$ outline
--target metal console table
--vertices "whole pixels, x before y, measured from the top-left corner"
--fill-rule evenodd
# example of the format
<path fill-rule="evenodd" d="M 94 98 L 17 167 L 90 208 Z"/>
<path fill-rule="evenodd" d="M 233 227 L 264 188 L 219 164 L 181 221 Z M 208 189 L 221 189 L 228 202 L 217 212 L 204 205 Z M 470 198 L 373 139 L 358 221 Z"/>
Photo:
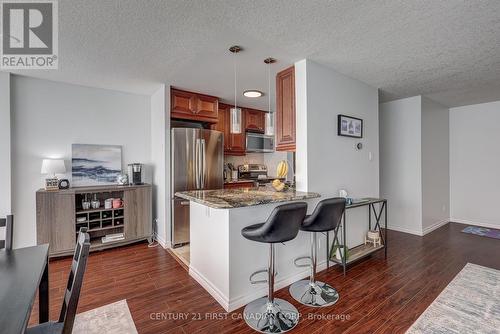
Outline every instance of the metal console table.
<path fill-rule="evenodd" d="M 334 231 L 333 246 L 343 247 L 343 252 L 340 252 L 341 258 L 340 260 L 330 256 L 330 239 L 329 241 L 330 233 L 326 232 L 327 244 L 327 267 L 329 269 L 330 261 L 342 265 L 344 277 L 346 273 L 346 267 L 351 263 L 367 256 L 383 248 L 385 252 L 385 258 L 387 258 L 387 200 L 378 198 L 362 198 L 364 199 L 355 200 L 352 204 L 346 205 L 346 211 L 350 209 L 366 206 L 368 207 L 368 226 L 371 231 L 372 227 L 372 210 L 375 220 L 374 230 L 379 230 L 382 240 L 382 244 L 375 247 L 370 245 L 361 245 L 348 249 L 346 245 L 346 212 L 344 212 L 342 223 L 338 225 Z M 380 223 L 383 214 L 384 216 L 384 230 L 382 234 Z M 339 240 L 339 230 L 342 226 L 342 244 Z M 377 211 L 376 204 L 381 204 Z M 349 257 L 345 257 L 349 250 Z"/>

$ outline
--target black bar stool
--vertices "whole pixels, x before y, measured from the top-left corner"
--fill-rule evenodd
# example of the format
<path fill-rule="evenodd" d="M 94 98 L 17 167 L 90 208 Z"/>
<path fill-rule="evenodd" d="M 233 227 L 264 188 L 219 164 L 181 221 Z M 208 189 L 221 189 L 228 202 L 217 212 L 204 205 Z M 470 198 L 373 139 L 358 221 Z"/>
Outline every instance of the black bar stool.
<path fill-rule="evenodd" d="M 298 310 L 290 303 L 282 299 L 274 298 L 275 254 L 275 249 L 274 244 L 288 241 L 295 238 L 304 219 L 307 211 L 307 203 L 303 202 L 294 203 L 277 206 L 273 211 L 266 222 L 245 227 L 241 232 L 244 238 L 258 242 L 270 244 L 269 259 L 269 265 L 267 270 L 261 270 L 254 273 L 249 277 L 252 284 L 261 283 L 268 283 L 269 291 L 267 297 L 260 298 L 248 304 L 244 310 L 244 318 L 247 324 L 253 329 L 262 333 L 282 333 L 290 330 L 297 325 L 299 318 Z M 252 281 L 253 276 L 266 271 L 268 275 L 268 280 Z"/>
<path fill-rule="evenodd" d="M 335 229 L 340 223 L 345 210 L 345 198 L 332 198 L 320 201 L 311 215 L 305 218 L 300 230 L 304 231 L 311 232 L 311 250 L 310 257 L 303 257 L 295 260 L 296 266 L 309 266 L 307 265 L 298 265 L 297 261 L 301 259 L 310 259 L 310 264 L 311 272 L 309 280 L 303 280 L 293 283 L 290 287 L 289 291 L 293 298 L 302 304 L 315 307 L 323 307 L 335 304 L 339 298 L 338 292 L 328 284 L 315 280 L 317 260 L 317 232 L 327 232 Z"/>

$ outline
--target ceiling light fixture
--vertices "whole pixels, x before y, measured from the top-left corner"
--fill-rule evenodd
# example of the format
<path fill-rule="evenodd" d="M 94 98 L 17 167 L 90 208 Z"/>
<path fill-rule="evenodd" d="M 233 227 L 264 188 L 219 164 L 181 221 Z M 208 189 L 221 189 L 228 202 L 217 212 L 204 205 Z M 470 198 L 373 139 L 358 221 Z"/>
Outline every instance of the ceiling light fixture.
<path fill-rule="evenodd" d="M 260 97 L 264 95 L 261 91 L 255 90 L 247 90 L 243 92 L 243 94 L 245 97 L 254 98 Z"/>

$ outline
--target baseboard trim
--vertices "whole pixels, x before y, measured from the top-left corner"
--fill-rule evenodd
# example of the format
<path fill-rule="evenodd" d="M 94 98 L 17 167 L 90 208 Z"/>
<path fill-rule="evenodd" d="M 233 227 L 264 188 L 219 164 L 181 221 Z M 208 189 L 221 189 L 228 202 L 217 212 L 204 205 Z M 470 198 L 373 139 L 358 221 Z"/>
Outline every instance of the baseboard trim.
<path fill-rule="evenodd" d="M 450 221 L 451 222 L 469 225 L 472 225 L 482 227 L 497 229 L 500 229 L 500 225 L 475 221 L 465 220 L 466 219 L 451 218 Z"/>
<path fill-rule="evenodd" d="M 430 226 L 426 227 L 422 232 L 422 235 L 425 235 L 445 225 L 449 223 L 450 221 L 449 219 L 446 219 L 436 222 Z"/>
<path fill-rule="evenodd" d="M 231 312 L 233 310 L 230 310 L 228 298 L 206 278 L 194 268 L 191 266 L 189 266 L 189 275 L 194 279 L 213 297 L 227 312 Z"/>
<path fill-rule="evenodd" d="M 423 236 L 422 231 L 415 230 L 395 225 L 391 225 L 387 227 L 389 228 L 387 229 L 396 231 L 410 234 L 419 236 Z"/>
<path fill-rule="evenodd" d="M 173 248 L 172 247 L 171 242 L 163 239 L 157 235 L 156 234 L 155 238 L 158 243 L 165 249 Z"/>
<path fill-rule="evenodd" d="M 263 287 L 242 296 L 234 298 L 230 300 L 216 287 L 206 278 L 194 268 L 190 265 L 189 270 L 189 275 L 198 282 L 227 312 L 231 312 L 247 304 L 256 299 L 263 297 L 267 295 L 268 289 L 266 285 L 261 285 Z M 280 279 L 278 274 L 277 279 L 275 282 L 275 290 L 278 290 L 288 286 L 297 281 L 309 277 L 310 272 L 307 267 L 299 272 Z M 326 260 L 317 264 L 317 271 L 319 272 L 326 269 Z M 335 263 L 330 266 L 333 267 Z"/>
<path fill-rule="evenodd" d="M 426 227 L 426 228 L 421 230 L 417 230 L 409 229 L 404 227 L 392 225 L 388 226 L 388 229 L 396 231 L 410 234 L 420 236 L 424 236 L 429 233 L 445 225 L 451 221 L 453 221 L 449 219 L 445 219 L 434 223 L 430 226 Z"/>

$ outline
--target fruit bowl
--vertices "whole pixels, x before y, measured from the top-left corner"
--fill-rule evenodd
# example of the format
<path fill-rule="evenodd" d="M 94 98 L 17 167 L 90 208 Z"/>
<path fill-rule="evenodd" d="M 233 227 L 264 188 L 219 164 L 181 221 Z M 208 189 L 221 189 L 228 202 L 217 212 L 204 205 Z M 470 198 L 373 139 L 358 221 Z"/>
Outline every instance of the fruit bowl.
<path fill-rule="evenodd" d="M 274 190 L 278 192 L 282 192 L 287 190 L 288 189 L 288 185 L 287 185 L 280 180 L 278 179 L 274 179 L 271 184 Z"/>

